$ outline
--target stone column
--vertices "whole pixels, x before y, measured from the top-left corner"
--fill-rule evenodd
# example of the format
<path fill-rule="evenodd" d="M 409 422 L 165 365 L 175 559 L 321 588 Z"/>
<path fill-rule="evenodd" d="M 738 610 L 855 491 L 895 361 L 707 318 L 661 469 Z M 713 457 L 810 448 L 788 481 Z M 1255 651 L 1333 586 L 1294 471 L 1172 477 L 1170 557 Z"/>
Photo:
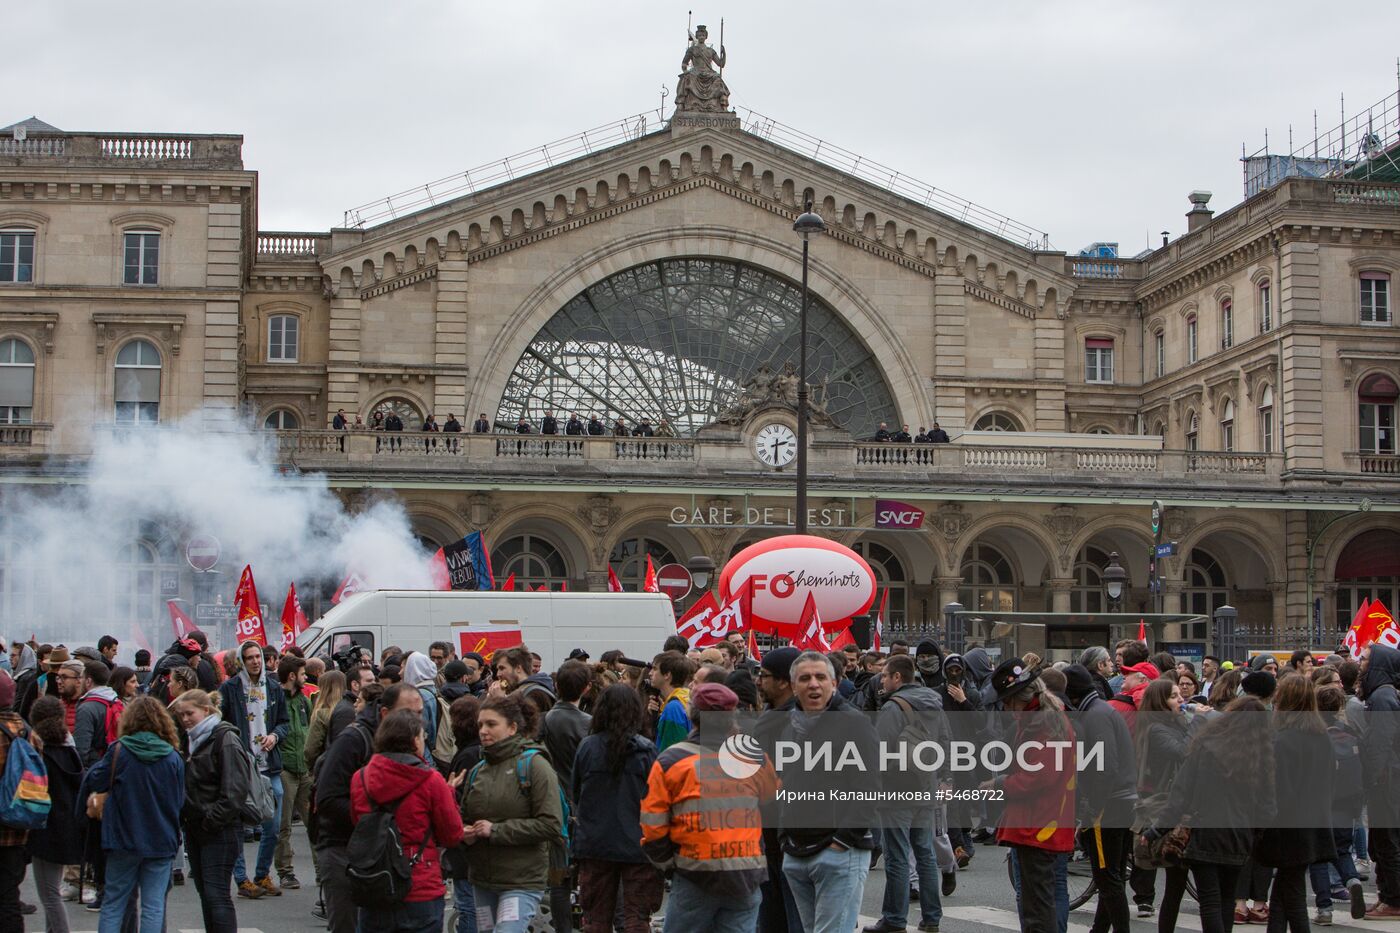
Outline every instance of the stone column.
<path fill-rule="evenodd" d="M 1184 581 L 1168 580 L 1162 580 L 1163 598 L 1163 612 L 1169 614 L 1177 614 L 1182 612 Z"/>
<path fill-rule="evenodd" d="M 944 607 L 950 603 L 958 602 L 959 590 L 963 583 L 962 576 L 940 576 L 935 579 L 938 595 L 938 604 L 930 614 L 933 618 L 937 619 L 940 629 L 942 625 Z"/>
<path fill-rule="evenodd" d="M 606 592 L 608 589 L 608 576 L 606 570 L 598 571 L 590 570 L 585 573 L 587 591 L 592 592 Z"/>
<path fill-rule="evenodd" d="M 1075 578 L 1053 578 L 1047 582 L 1051 591 L 1051 613 L 1067 613 L 1071 611 L 1071 601 L 1072 591 L 1077 582 Z"/>

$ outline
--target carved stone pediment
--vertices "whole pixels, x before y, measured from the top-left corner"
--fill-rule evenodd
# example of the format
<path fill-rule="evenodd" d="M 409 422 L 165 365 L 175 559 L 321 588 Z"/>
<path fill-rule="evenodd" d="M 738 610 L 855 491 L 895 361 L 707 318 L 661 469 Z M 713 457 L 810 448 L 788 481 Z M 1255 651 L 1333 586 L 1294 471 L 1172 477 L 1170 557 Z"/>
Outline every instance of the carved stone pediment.
<path fill-rule="evenodd" d="M 948 502 L 932 513 L 929 517 L 930 524 L 937 529 L 950 541 L 954 541 L 963 534 L 972 522 L 972 517 L 965 512 L 963 506 L 956 502 Z"/>
<path fill-rule="evenodd" d="M 6 311 L 0 313 L 0 326 L 7 330 L 16 331 L 31 338 L 34 344 L 43 348 L 45 355 L 52 355 L 54 347 L 54 336 L 59 317 L 57 313 L 46 312 Z"/>
<path fill-rule="evenodd" d="M 604 495 L 598 495 L 590 498 L 577 508 L 577 512 L 580 517 L 589 524 L 594 534 L 602 537 L 621 515 L 621 508 L 615 505 L 611 497 Z"/>
<path fill-rule="evenodd" d="M 1078 514 L 1074 506 L 1070 505 L 1060 505 L 1053 509 L 1050 514 L 1043 517 L 1042 521 L 1053 533 L 1062 546 L 1068 545 L 1085 524 L 1085 519 Z"/>
<path fill-rule="evenodd" d="M 184 313 L 150 312 L 93 312 L 92 319 L 96 334 L 96 353 L 104 356 L 107 344 L 119 340 L 126 335 L 136 333 L 153 335 L 163 341 L 173 355 L 179 356 L 181 335 L 185 320 Z"/>
<path fill-rule="evenodd" d="M 487 527 L 492 523 L 501 511 L 495 498 L 488 493 L 476 493 L 469 497 L 459 511 L 460 515 L 468 521 L 474 528 L 479 530 Z"/>

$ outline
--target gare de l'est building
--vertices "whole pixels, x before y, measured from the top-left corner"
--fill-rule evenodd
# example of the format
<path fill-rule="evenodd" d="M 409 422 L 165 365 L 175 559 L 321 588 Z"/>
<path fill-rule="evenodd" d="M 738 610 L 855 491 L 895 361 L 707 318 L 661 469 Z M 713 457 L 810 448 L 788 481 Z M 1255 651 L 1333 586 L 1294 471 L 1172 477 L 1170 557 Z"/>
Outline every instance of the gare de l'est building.
<path fill-rule="evenodd" d="M 404 502 L 419 537 L 435 546 L 483 529 L 498 578 L 514 573 L 520 586 L 602 590 L 610 565 L 631 589 L 645 566 L 707 555 L 719 565 L 746 543 L 790 530 L 794 471 L 781 444 L 794 428 L 802 247 L 791 226 L 808 200 L 827 226 L 810 241 L 811 528 L 858 549 L 890 592 L 888 629 L 940 626 L 948 602 L 983 611 L 1209 613 L 1227 603 L 1264 643 L 1313 622 L 1329 646 L 1364 596 L 1400 603 L 1400 466 L 1394 434 L 1400 370 L 1392 281 L 1400 271 L 1400 178 L 1343 169 L 1321 178 L 1286 174 L 1219 213 L 1197 192 L 1182 234 L 1135 258 L 1054 251 L 1028 228 L 881 171 L 770 119 L 728 110 L 724 86 L 683 79 L 674 114 L 629 119 L 410 194 L 363 206 L 330 231 L 258 231 L 258 174 L 243 165 L 240 136 L 64 132 L 33 118 L 0 132 L 0 467 L 12 489 L 82 461 L 105 433 L 201 415 L 213 428 L 251 419 L 289 470 L 323 471 L 352 508 L 386 494 Z M 193 595 L 181 529 L 140 521 L 119 613 L 164 632 L 165 598 Z M 44 619 L 41 591 L 23 578 L 22 541 L 0 537 L 0 616 Z M 1105 639 L 1103 628 L 1058 620 L 1045 636 L 1052 655 Z M 1160 603 L 1148 570 L 1151 501 L 1163 502 L 1160 538 L 1178 547 L 1159 561 Z M 919 528 L 877 528 L 876 499 L 900 501 L 925 513 Z M 871 441 L 881 424 L 916 435 L 939 424 L 951 443 L 909 446 Z M 404 433 L 329 430 L 338 410 L 369 425 L 393 413 Z M 1126 574 L 1121 604 L 1107 606 L 1103 575 L 1114 554 Z M 570 413 L 601 420 L 603 436 L 563 434 Z M 419 431 L 428 415 L 463 424 L 460 436 Z M 658 436 L 614 438 L 618 418 L 631 430 L 645 420 Z M 559 420 L 559 436 L 538 433 L 548 412 Z"/>

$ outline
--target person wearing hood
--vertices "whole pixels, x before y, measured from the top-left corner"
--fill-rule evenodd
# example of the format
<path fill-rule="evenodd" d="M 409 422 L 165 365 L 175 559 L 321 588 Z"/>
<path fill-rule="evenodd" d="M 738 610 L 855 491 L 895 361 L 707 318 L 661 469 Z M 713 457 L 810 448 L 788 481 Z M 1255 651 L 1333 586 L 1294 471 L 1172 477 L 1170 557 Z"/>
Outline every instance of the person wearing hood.
<path fill-rule="evenodd" d="M 361 911 L 360 933 L 425 933 L 442 930 L 445 891 L 442 878 L 441 850 L 459 845 L 464 831 L 453 788 L 425 759 L 429 751 L 421 717 L 405 709 L 386 716 L 375 733 L 373 758 L 350 781 L 351 820 L 356 823 L 374 809 L 391 809 L 401 838 L 403 854 L 412 864 L 410 887 L 401 904 L 386 908 L 366 908 Z M 426 656 L 414 654 L 433 664 Z"/>
<path fill-rule="evenodd" d="M 186 666 L 199 671 L 197 667 L 201 656 L 201 646 L 189 637 L 175 640 L 165 654 L 159 658 L 152 670 L 147 693 L 164 702 L 169 702 L 168 684 L 171 670 L 177 667 Z M 201 677 L 201 689 L 213 689 L 204 685 Z"/>
<path fill-rule="evenodd" d="M 120 930 L 132 896 L 140 896 L 140 928 L 143 932 L 163 930 L 166 895 L 180 838 L 180 817 L 185 798 L 185 766 L 177 749 L 178 741 L 174 724 L 161 702 L 149 697 L 137 697 L 122 711 L 118 738 L 88 773 L 81 786 L 78 799 L 101 809 L 101 845 L 106 854 L 105 880 L 99 924 L 102 933 Z"/>
<path fill-rule="evenodd" d="M 1087 853 L 1098 891 L 1098 897 L 1093 928 L 1100 931 L 1110 927 L 1117 933 L 1126 933 L 1130 928 L 1130 914 L 1125 884 L 1132 841 L 1131 826 L 1136 799 L 1137 771 L 1133 742 L 1124 718 L 1103 700 L 1088 668 L 1074 663 L 1062 670 L 1066 681 L 1065 693 L 1077 715 L 1075 721 L 1076 734 L 1087 748 L 1103 748 L 1103 767 L 1085 769 L 1078 775 L 1076 802 L 1081 845 Z"/>
<path fill-rule="evenodd" d="M 15 681 L 16 693 L 16 708 L 26 709 L 24 702 L 31 692 L 36 692 L 39 673 L 37 654 L 29 644 L 17 641 L 10 647 L 11 677 Z"/>
<path fill-rule="evenodd" d="M 980 691 L 973 682 L 965 659 L 961 654 L 949 653 L 943 659 L 944 682 L 937 690 L 943 709 L 948 715 L 950 733 L 954 740 L 976 742 L 983 732 L 982 699 Z M 966 868 L 974 856 L 975 847 L 965 829 L 971 825 L 970 809 L 967 801 L 955 800 L 949 804 L 949 839 L 958 868 Z M 974 775 L 964 772 L 954 775 L 954 787 L 960 790 L 970 790 L 976 783 Z"/>
<path fill-rule="evenodd" d="M 103 661 L 89 659 L 83 660 L 84 676 L 82 684 L 84 691 L 77 705 L 73 735 L 75 743 L 85 767 L 90 767 L 106 753 L 109 743 L 109 719 L 121 715 L 123 703 L 109 686 L 110 670 Z"/>
<path fill-rule="evenodd" d="M 431 657 L 415 651 L 408 656 L 404 669 L 404 681 L 417 688 L 423 700 L 422 718 L 427 742 L 428 760 L 445 774 L 456 752 L 455 743 L 448 716 L 449 701 L 445 701 L 439 694 L 437 686 L 438 669 Z"/>
<path fill-rule="evenodd" d="M 886 860 L 886 879 L 880 920 L 864 928 L 865 933 L 895 933 L 906 929 L 910 895 L 909 886 L 900 882 L 909 876 L 911 863 L 916 871 L 920 895 L 920 930 L 937 930 L 943 917 L 939 892 L 939 873 L 933 838 L 934 813 L 931 806 L 895 805 L 882 811 L 880 837 Z M 916 663 L 907 656 L 890 657 L 883 674 L 884 700 L 876 719 L 877 735 L 885 749 L 910 748 L 918 743 L 945 740 L 949 737 L 938 692 L 917 681 Z M 885 770 L 883 790 L 911 796 L 935 791 L 942 776 L 911 766 Z"/>
<path fill-rule="evenodd" d="M 995 691 L 991 689 L 990 681 L 995 666 L 985 648 L 978 646 L 966 651 L 963 656 L 970 685 L 981 694 L 983 710 L 990 710 L 996 702 Z"/>
<path fill-rule="evenodd" d="M 1148 660 L 1122 666 L 1122 680 L 1120 691 L 1108 701 L 1110 706 L 1123 716 L 1130 734 L 1135 730 L 1136 710 L 1149 683 L 1156 680 L 1160 675 L 1159 669 Z"/>
<path fill-rule="evenodd" d="M 938 688 L 944 682 L 943 665 L 943 652 L 940 646 L 932 639 L 925 638 L 918 643 L 915 650 L 914 657 L 918 682 L 927 688 Z"/>
<path fill-rule="evenodd" d="M 40 697 L 35 703 L 31 713 L 31 728 L 43 745 L 42 755 L 48 779 L 50 809 L 45 828 L 30 832 L 26 848 L 29 855 L 40 902 L 45 914 L 46 933 L 68 933 L 69 927 L 61 892 L 65 865 L 81 865 L 83 849 L 76 809 L 84 768 L 66 726 L 62 703 L 56 697 Z"/>
<path fill-rule="evenodd" d="M 261 825 L 261 838 L 256 857 L 255 872 L 250 881 L 241 847 L 234 865 L 234 876 L 240 896 L 251 899 L 267 896 L 280 896 L 281 890 L 270 878 L 280 824 L 283 799 L 281 776 L 283 766 L 280 745 L 286 740 L 290 725 L 284 690 L 271 673 L 265 669 L 262 647 L 256 641 L 248 640 L 239 645 L 238 654 L 243 669 L 219 686 L 220 705 L 226 720 L 238 728 L 245 744 L 261 771 L 269 777 L 274 801 L 274 811 L 270 819 Z"/>
<path fill-rule="evenodd" d="M 483 759 L 465 778 L 462 805 L 465 844 L 478 917 L 486 919 L 484 927 L 497 933 L 526 933 L 549 885 L 552 850 L 563 846 L 563 817 L 558 779 L 545 751 L 529 738 L 537 733 L 539 715 L 533 704 L 516 695 L 496 695 L 483 702 L 477 716 Z"/>
<path fill-rule="evenodd" d="M 1362 766 L 1369 823 L 1368 850 L 1375 869 L 1379 902 L 1366 913 L 1367 918 L 1400 918 L 1400 693 L 1396 690 L 1400 679 L 1400 650 L 1373 643 L 1363 650 L 1360 665 L 1360 694 L 1367 714 L 1365 740 L 1361 745 Z"/>

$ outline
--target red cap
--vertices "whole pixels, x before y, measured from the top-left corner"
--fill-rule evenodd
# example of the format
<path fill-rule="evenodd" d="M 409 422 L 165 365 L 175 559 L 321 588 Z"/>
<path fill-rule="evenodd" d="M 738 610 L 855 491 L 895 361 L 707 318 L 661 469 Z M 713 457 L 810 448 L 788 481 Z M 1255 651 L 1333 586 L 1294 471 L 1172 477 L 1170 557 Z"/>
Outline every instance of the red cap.
<path fill-rule="evenodd" d="M 1124 673 L 1136 673 L 1144 675 L 1150 681 L 1158 679 L 1161 675 L 1157 667 L 1149 661 L 1145 661 L 1138 664 L 1132 665 L 1126 665 L 1121 668 Z"/>

